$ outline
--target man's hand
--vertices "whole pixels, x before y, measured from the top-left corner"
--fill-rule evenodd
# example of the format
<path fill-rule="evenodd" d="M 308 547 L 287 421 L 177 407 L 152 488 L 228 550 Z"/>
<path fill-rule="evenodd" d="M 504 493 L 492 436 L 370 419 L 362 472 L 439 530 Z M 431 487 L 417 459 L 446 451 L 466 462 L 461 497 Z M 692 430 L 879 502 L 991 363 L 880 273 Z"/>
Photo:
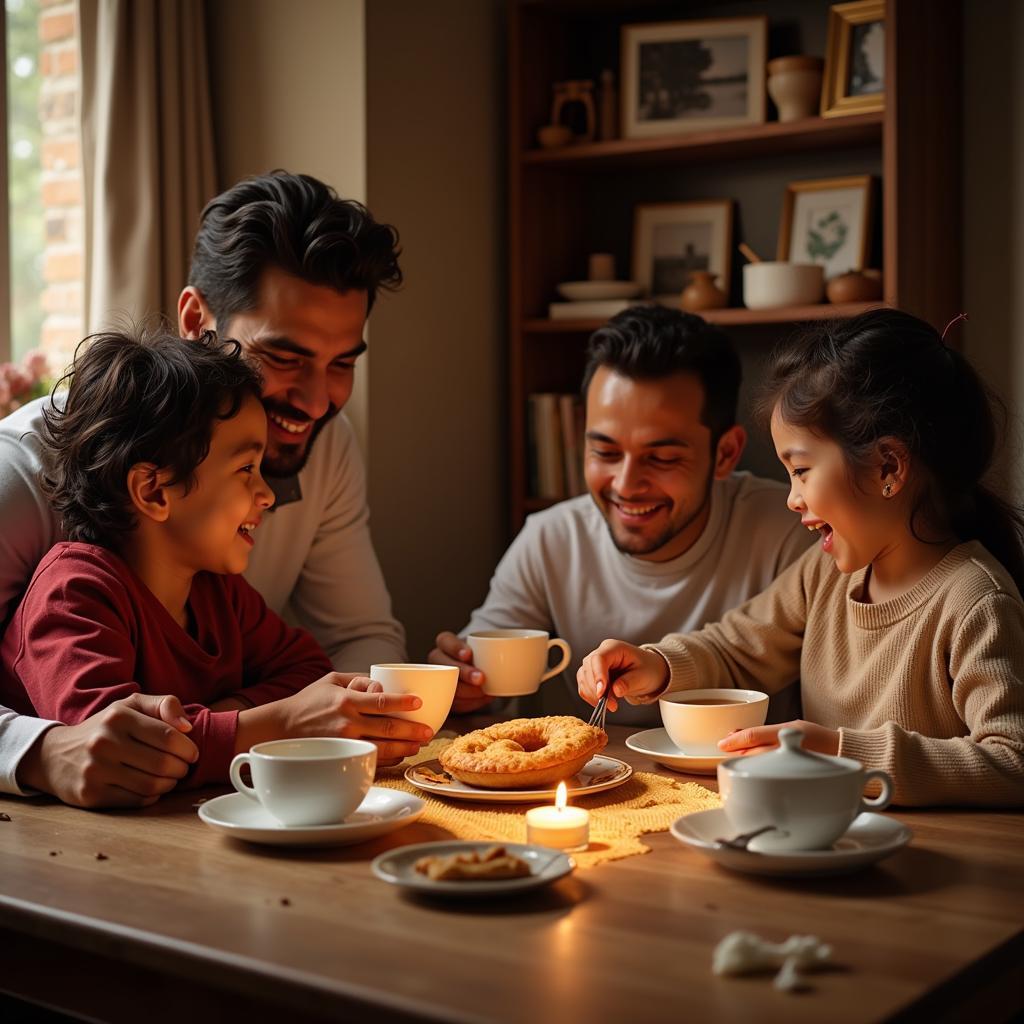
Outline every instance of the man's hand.
<path fill-rule="evenodd" d="M 364 676 L 331 672 L 286 698 L 240 712 L 236 737 L 236 752 L 247 750 L 256 743 L 274 739 L 308 736 L 367 739 L 378 747 L 378 766 L 392 765 L 415 753 L 433 737 L 433 731 L 425 725 L 391 716 L 398 712 L 416 710 L 422 706 L 421 698 L 410 694 L 385 694 L 378 683 Z"/>
<path fill-rule="evenodd" d="M 446 631 L 438 634 L 436 641 L 437 646 L 428 654 L 428 663 L 443 665 L 453 665 L 459 667 L 459 679 L 452 707 L 453 711 L 458 714 L 465 714 L 478 712 L 492 702 L 493 698 L 481 690 L 485 680 L 483 672 L 474 666 L 472 650 L 454 633 Z"/>
<path fill-rule="evenodd" d="M 722 751 L 745 756 L 762 753 L 778 746 L 778 732 L 785 728 L 796 728 L 802 730 L 804 734 L 802 745 L 803 749 L 836 756 L 839 752 L 841 736 L 840 731 L 831 729 L 803 720 L 798 720 L 790 722 L 735 730 L 717 744 Z"/>
<path fill-rule="evenodd" d="M 17 769 L 18 784 L 53 795 L 66 803 L 86 808 L 147 806 L 172 789 L 199 755 L 195 744 L 184 735 L 192 728 L 177 697 L 136 693 L 117 701 L 78 725 L 53 727 L 43 734 L 24 756 Z"/>

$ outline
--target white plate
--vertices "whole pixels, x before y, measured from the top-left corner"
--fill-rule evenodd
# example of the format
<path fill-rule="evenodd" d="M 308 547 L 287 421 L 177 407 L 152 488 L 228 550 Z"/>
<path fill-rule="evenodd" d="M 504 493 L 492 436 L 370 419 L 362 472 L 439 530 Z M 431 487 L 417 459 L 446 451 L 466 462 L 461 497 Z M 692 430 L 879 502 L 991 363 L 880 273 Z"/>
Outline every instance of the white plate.
<path fill-rule="evenodd" d="M 642 285 L 632 281 L 587 281 L 562 282 L 556 286 L 560 296 L 569 301 L 581 301 L 627 299 L 638 296 L 642 290 Z"/>
<path fill-rule="evenodd" d="M 442 897 L 498 896 L 517 893 L 542 887 L 570 873 L 575 865 L 571 858 L 564 853 L 548 848 L 530 844 L 451 841 L 441 841 L 404 846 L 379 855 L 371 864 L 374 874 L 380 879 L 413 891 Z M 443 856 L 452 854 L 486 849 L 495 845 L 502 845 L 509 852 L 527 861 L 532 872 L 529 877 L 472 881 L 435 881 L 415 871 L 415 862 L 421 857 L 429 855 Z"/>
<path fill-rule="evenodd" d="M 667 732 L 663 727 L 634 734 L 625 739 L 627 747 L 638 753 L 649 756 L 660 764 L 675 771 L 693 774 L 716 774 L 717 765 L 735 754 L 710 755 L 706 754 L 688 754 L 679 748 L 669 739 Z"/>
<path fill-rule="evenodd" d="M 844 835 L 837 840 L 831 849 L 824 850 L 778 853 L 765 853 L 737 850 L 715 845 L 715 839 L 735 835 L 735 829 L 730 825 L 722 808 L 686 814 L 671 825 L 671 833 L 679 841 L 704 853 L 724 866 L 735 870 L 754 874 L 799 877 L 848 873 L 878 861 L 902 848 L 911 840 L 913 833 L 909 828 L 894 819 L 875 813 L 867 812 L 859 814 Z"/>
<path fill-rule="evenodd" d="M 363 842 L 396 830 L 418 819 L 426 808 L 423 801 L 416 796 L 384 787 L 371 787 L 361 804 L 345 821 L 336 824 L 313 826 L 285 826 L 272 817 L 260 804 L 240 793 L 231 793 L 202 803 L 197 810 L 201 819 L 216 830 L 235 839 L 278 845 L 347 845 Z"/>
<path fill-rule="evenodd" d="M 497 790 L 472 786 L 455 779 L 448 783 L 433 782 L 417 774 L 421 768 L 441 774 L 445 772 L 437 759 L 408 767 L 405 772 L 405 779 L 421 790 L 443 797 L 464 800 L 505 803 L 543 802 L 554 797 L 557 786 L 532 790 Z M 632 776 L 633 768 L 625 762 L 605 755 L 596 755 L 575 775 L 566 780 L 568 797 L 587 796 L 620 786 Z"/>

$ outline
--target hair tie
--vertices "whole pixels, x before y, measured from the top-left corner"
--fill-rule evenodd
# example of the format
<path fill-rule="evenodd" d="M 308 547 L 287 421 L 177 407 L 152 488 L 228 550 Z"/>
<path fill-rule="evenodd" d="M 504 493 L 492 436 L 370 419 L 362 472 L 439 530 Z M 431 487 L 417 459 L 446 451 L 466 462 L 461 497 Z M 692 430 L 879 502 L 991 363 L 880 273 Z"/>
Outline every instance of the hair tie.
<path fill-rule="evenodd" d="M 941 339 L 944 345 L 946 342 L 946 336 L 950 329 L 959 322 L 968 320 L 968 315 L 962 311 L 961 313 L 952 319 L 946 326 L 941 336 Z"/>

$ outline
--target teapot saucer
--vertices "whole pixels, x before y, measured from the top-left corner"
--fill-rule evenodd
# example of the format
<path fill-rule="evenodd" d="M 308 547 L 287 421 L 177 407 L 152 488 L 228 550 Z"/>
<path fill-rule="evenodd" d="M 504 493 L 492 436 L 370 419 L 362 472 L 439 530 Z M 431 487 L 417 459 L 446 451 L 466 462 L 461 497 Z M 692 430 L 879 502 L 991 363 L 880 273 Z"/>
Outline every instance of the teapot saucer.
<path fill-rule="evenodd" d="M 733 849 L 716 843 L 717 839 L 733 835 L 735 831 L 721 807 L 685 815 L 672 824 L 670 831 L 676 839 L 708 856 L 725 867 L 747 873 L 776 876 L 801 877 L 842 874 L 854 871 L 885 858 L 905 846 L 912 838 L 912 831 L 897 820 L 878 813 L 864 812 L 858 815 L 844 834 L 829 849 L 772 853 Z"/>

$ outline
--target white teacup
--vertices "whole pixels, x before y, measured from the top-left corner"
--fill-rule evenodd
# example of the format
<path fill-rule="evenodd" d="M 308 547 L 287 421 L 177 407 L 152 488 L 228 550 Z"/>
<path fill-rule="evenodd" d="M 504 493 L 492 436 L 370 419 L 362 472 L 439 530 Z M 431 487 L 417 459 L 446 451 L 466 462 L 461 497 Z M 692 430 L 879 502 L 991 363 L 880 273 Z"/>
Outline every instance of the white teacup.
<path fill-rule="evenodd" d="M 564 670 L 571 657 L 571 650 L 567 642 L 559 638 L 549 638 L 547 631 L 530 629 L 496 629 L 470 633 L 465 640 L 473 653 L 474 665 L 484 673 L 483 692 L 491 696 L 510 697 L 535 693 L 541 683 Z M 554 647 L 561 648 L 562 656 L 556 667 L 549 667 L 549 650 Z"/>
<path fill-rule="evenodd" d="M 764 725 L 768 708 L 768 695 L 758 691 L 728 688 L 709 688 L 673 692 L 658 700 L 663 722 L 670 739 L 683 752 L 690 755 L 719 755 L 723 753 L 716 744 L 733 730 Z"/>
<path fill-rule="evenodd" d="M 458 667 L 427 664 L 395 663 L 391 664 L 378 664 L 371 666 L 370 678 L 380 683 L 385 693 L 400 694 L 412 694 L 421 698 L 422 706 L 417 710 L 392 713 L 392 717 L 404 719 L 426 725 L 435 733 L 442 725 L 451 709 L 458 681 Z"/>
<path fill-rule="evenodd" d="M 295 738 L 256 744 L 249 752 L 237 754 L 230 765 L 230 780 L 238 792 L 261 804 L 275 818 L 286 826 L 312 826 L 339 823 L 354 812 L 366 795 L 372 783 L 376 766 L 377 748 L 365 740 L 334 738 Z M 253 786 L 246 785 L 241 778 L 241 767 L 249 764 Z"/>
<path fill-rule="evenodd" d="M 764 754 L 729 759 L 717 766 L 719 788 L 727 818 L 738 835 L 771 824 L 777 831 L 767 832 L 751 841 L 749 850 L 766 853 L 826 849 L 842 835 L 861 811 L 881 811 L 889 804 L 892 794 L 892 781 L 886 772 L 879 770 L 866 771 L 858 761 L 813 753 L 801 749 L 802 731 L 794 727 L 779 731 L 780 747 Z M 881 795 L 870 800 L 863 799 L 864 786 L 874 778 L 881 782 Z"/>

